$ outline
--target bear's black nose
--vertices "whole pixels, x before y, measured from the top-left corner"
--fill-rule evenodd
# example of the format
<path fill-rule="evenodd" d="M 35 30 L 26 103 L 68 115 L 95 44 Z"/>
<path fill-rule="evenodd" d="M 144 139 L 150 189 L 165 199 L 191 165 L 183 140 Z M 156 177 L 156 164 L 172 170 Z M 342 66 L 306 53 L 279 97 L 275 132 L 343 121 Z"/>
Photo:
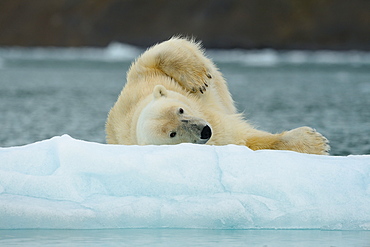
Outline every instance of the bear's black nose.
<path fill-rule="evenodd" d="M 210 139 L 211 135 L 212 135 L 212 131 L 210 127 L 207 125 L 206 125 L 201 132 L 201 139 Z"/>

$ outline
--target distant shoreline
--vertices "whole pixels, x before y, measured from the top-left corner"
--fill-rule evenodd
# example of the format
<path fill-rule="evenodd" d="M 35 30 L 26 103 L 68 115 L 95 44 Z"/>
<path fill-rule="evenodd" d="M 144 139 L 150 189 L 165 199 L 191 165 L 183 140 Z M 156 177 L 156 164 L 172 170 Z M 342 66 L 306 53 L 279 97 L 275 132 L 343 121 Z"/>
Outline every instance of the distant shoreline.
<path fill-rule="evenodd" d="M 192 36 L 201 41 L 207 49 L 228 49 L 232 48 L 251 49 L 300 50 L 355 50 L 370 51 L 370 38 L 369 34 L 370 18 L 368 11 L 370 7 L 370 1 L 362 0 L 349 1 L 345 0 L 328 1 L 322 0 L 302 0 L 298 1 L 286 0 L 275 1 L 259 0 L 240 1 L 236 0 L 207 0 L 203 1 L 191 0 L 186 1 L 176 0 L 141 0 L 135 1 L 123 0 L 95 1 L 83 0 L 79 1 L 69 0 L 37 0 L 33 1 L 21 0 L 1 0 L 0 5 L 0 46 L 11 46 L 34 47 L 42 46 L 65 47 L 105 47 L 113 41 L 129 44 L 144 48 L 167 39 L 174 35 L 180 34 Z"/>

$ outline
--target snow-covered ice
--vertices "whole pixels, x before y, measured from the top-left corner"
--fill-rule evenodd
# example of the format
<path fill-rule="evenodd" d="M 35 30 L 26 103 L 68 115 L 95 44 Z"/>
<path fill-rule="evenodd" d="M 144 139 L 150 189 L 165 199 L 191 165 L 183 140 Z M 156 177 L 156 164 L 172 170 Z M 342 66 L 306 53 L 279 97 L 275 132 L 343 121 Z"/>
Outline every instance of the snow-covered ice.
<path fill-rule="evenodd" d="M 370 230 L 370 155 L 339 157 L 302 154 L 288 151 L 252 151 L 245 147 L 232 145 L 224 146 L 214 146 L 187 144 L 168 146 L 124 146 L 93 143 L 74 139 L 66 135 L 20 147 L 0 148 L 0 229 L 39 228 L 97 229 L 106 228 L 199 228 L 222 229 L 317 229 Z"/>

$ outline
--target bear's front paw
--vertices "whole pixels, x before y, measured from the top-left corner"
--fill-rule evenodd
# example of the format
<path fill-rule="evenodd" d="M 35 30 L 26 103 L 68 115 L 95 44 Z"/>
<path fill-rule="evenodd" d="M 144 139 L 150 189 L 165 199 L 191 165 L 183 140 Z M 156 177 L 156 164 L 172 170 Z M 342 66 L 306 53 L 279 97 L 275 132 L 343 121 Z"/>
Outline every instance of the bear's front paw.
<path fill-rule="evenodd" d="M 313 154 L 328 155 L 330 150 L 329 142 L 327 138 L 326 138 L 314 129 L 307 127 L 301 127 L 286 132 L 283 134 L 282 139 L 283 143 L 287 146 L 289 150 L 297 151 L 299 152 Z"/>
<path fill-rule="evenodd" d="M 211 82 L 212 76 L 207 70 L 204 69 L 199 71 L 194 71 L 194 73 L 186 73 L 181 75 L 180 78 L 180 83 L 189 91 L 193 93 L 195 93 L 199 92 L 203 94 L 207 89 Z"/>

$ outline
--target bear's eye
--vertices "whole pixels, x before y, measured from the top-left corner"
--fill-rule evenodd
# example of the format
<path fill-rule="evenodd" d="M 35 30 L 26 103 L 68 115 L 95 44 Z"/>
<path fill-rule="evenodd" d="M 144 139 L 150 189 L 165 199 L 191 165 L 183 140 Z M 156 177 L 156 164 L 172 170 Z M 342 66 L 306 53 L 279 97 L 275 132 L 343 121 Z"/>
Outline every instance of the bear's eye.
<path fill-rule="evenodd" d="M 179 114 L 183 114 L 184 112 L 183 108 L 179 108 Z"/>
<path fill-rule="evenodd" d="M 171 138 L 175 137 L 177 133 L 175 132 L 171 132 L 170 135 Z"/>

